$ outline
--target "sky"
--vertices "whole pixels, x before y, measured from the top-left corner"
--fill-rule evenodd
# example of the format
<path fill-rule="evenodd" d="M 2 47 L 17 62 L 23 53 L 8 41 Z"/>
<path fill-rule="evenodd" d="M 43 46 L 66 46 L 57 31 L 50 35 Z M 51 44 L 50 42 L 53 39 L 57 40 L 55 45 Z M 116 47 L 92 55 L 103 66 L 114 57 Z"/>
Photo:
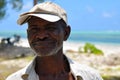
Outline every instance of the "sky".
<path fill-rule="evenodd" d="M 120 31 L 120 0 L 50 0 L 52 1 L 59 5 L 66 10 L 68 18 L 68 23 L 71 27 L 73 32 L 74 31 L 106 31 Z M 20 26 L 16 23 L 16 22 L 18 18 L 21 13 L 29 11 L 32 8 L 33 4 L 33 0 L 22 0 L 24 1 L 24 5 L 22 9 L 23 10 L 21 10 L 17 12 L 14 10 L 12 10 L 10 5 L 7 5 L 7 14 L 5 18 L 1 21 L 0 22 L 0 31 L 26 31 L 27 27 L 27 24 Z"/>

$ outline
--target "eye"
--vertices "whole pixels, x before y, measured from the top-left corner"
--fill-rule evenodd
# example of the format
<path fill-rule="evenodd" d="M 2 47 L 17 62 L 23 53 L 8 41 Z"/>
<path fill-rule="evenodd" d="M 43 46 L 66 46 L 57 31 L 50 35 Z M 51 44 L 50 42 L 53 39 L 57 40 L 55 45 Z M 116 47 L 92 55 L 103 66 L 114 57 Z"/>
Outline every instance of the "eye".
<path fill-rule="evenodd" d="M 47 28 L 48 31 L 53 31 L 57 30 L 57 28 L 53 26 L 50 26 L 48 27 Z"/>
<path fill-rule="evenodd" d="M 54 27 L 50 27 L 49 30 L 52 31 L 56 30 L 56 28 Z"/>
<path fill-rule="evenodd" d="M 33 33 L 37 32 L 38 28 L 30 28 L 27 30 L 31 33 Z"/>

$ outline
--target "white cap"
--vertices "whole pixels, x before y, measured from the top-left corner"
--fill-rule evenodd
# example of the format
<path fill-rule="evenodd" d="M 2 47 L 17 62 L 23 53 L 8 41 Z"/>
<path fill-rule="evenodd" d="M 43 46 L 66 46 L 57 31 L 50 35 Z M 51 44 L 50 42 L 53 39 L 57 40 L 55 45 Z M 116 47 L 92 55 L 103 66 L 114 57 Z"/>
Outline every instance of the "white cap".
<path fill-rule="evenodd" d="M 18 24 L 21 25 L 27 22 L 30 18 L 30 16 L 35 16 L 50 22 L 55 22 L 61 19 L 63 19 L 63 20 L 67 25 L 67 15 L 64 9 L 61 8 L 61 7 L 54 3 L 50 2 L 44 2 L 36 5 L 28 12 L 21 14 L 17 21 Z"/>

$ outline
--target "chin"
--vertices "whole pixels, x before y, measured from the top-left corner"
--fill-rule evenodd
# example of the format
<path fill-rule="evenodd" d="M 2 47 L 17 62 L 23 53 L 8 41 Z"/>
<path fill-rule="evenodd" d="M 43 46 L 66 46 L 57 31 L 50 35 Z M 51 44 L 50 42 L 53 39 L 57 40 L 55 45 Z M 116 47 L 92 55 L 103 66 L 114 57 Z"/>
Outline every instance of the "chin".
<path fill-rule="evenodd" d="M 45 57 L 55 55 L 55 53 L 41 53 L 43 54 L 40 53 L 36 53 L 37 56 L 41 57 Z"/>
<path fill-rule="evenodd" d="M 55 49 L 53 50 L 48 50 L 40 51 L 36 51 L 37 56 L 43 57 L 47 56 L 51 56 L 57 54 L 59 50 Z"/>
<path fill-rule="evenodd" d="M 61 49 L 62 51 L 62 47 L 60 46 L 58 47 L 51 48 L 53 47 L 49 48 L 32 48 L 36 53 L 36 55 L 42 57 L 47 56 L 51 56 L 57 54 Z"/>

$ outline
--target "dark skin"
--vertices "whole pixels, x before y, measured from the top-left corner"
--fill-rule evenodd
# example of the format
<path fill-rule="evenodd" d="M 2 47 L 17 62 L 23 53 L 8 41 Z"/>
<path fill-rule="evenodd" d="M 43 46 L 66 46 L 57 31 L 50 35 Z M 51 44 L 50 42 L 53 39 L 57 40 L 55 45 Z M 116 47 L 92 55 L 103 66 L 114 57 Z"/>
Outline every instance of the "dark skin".
<path fill-rule="evenodd" d="M 37 56 L 36 61 L 35 70 L 38 75 L 40 80 L 76 80 L 73 77 L 72 72 L 71 74 L 70 68 L 67 61 L 66 62 L 65 57 L 63 53 L 63 41 L 66 41 L 69 36 L 70 32 L 70 27 L 66 25 L 63 21 L 64 20 L 60 20 L 56 22 L 51 22 L 35 17 L 32 16 L 30 20 L 28 22 L 28 31 L 27 29 L 28 36 L 28 40 L 31 47 L 36 53 Z"/>

